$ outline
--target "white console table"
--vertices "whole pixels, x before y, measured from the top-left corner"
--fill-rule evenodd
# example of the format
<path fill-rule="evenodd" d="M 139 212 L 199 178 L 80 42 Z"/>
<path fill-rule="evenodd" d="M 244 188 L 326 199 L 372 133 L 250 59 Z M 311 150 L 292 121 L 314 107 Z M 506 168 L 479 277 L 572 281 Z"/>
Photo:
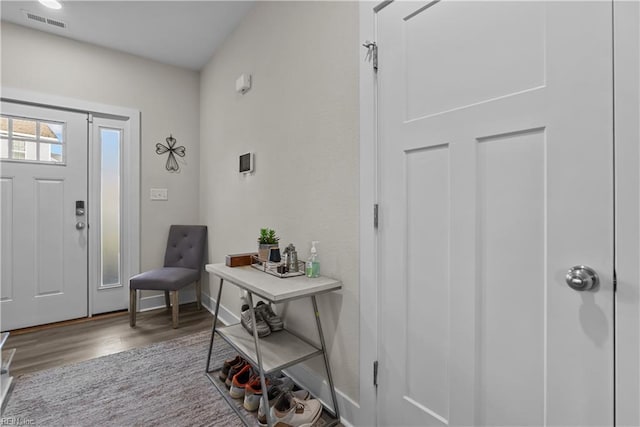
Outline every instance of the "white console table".
<path fill-rule="evenodd" d="M 339 422 L 340 418 L 339 410 L 317 304 L 316 295 L 341 289 L 341 281 L 324 277 L 310 278 L 303 276 L 279 278 L 251 267 L 228 267 L 223 264 L 207 264 L 205 270 L 220 278 L 206 367 L 206 372 L 213 384 L 218 387 L 211 374 L 222 367 L 211 368 L 211 357 L 214 337 L 216 332 L 239 353 L 259 370 L 262 390 L 267 390 L 265 375 L 301 362 L 316 356 L 323 356 L 329 386 L 331 393 L 333 408 L 326 408 Z M 252 336 L 239 324 L 216 328 L 223 285 L 225 280 L 247 291 L 252 321 L 256 325 L 253 298 L 254 294 L 270 303 L 282 303 L 302 298 L 311 298 L 320 343 L 320 347 L 305 338 L 285 329 L 271 334 L 263 338 L 259 338 L 255 327 Z M 268 408 L 268 395 L 263 392 L 264 406 Z M 269 411 L 267 411 L 268 426 L 273 426 Z M 226 390 L 220 390 L 226 399 Z M 230 404 L 235 411 L 237 406 Z M 239 414 L 244 421 L 244 416 Z"/>

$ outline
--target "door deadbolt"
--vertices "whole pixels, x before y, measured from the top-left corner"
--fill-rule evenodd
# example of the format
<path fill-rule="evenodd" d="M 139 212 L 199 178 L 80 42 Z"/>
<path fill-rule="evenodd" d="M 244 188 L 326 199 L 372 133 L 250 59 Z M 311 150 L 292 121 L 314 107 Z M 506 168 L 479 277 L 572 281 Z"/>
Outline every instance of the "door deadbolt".
<path fill-rule="evenodd" d="M 85 214 L 85 205 L 84 201 L 80 200 L 77 200 L 75 206 L 76 204 L 76 216 L 84 216 Z"/>
<path fill-rule="evenodd" d="M 594 289 L 598 285 L 599 279 L 595 271 L 587 266 L 580 265 L 570 268 L 565 277 L 566 283 L 573 289 L 579 291 L 588 291 Z"/>

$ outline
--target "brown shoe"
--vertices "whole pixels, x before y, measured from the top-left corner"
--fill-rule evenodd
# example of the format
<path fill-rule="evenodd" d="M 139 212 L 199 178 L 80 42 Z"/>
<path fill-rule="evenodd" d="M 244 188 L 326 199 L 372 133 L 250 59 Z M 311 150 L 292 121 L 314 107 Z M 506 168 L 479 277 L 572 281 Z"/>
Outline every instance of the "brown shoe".
<path fill-rule="evenodd" d="M 225 360 L 222 368 L 220 371 L 219 375 L 219 379 L 224 382 L 225 381 L 232 366 L 236 365 L 242 361 L 244 360 L 240 355 L 236 355 L 234 359 Z"/>
<path fill-rule="evenodd" d="M 244 368 L 244 366 L 248 365 L 248 364 L 243 358 L 238 364 L 231 366 L 226 379 L 225 380 L 225 384 L 227 388 L 230 388 L 232 383 L 233 377 Z"/>

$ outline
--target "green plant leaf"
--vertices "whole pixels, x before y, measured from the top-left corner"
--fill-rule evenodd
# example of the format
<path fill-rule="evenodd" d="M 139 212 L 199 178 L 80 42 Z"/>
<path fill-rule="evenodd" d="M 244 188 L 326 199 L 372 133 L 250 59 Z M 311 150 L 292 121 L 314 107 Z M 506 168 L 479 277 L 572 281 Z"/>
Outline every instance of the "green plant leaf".
<path fill-rule="evenodd" d="M 279 240 L 279 238 L 276 234 L 275 230 L 268 228 L 261 228 L 260 230 L 260 234 L 258 239 L 258 243 L 263 244 L 277 244 Z"/>

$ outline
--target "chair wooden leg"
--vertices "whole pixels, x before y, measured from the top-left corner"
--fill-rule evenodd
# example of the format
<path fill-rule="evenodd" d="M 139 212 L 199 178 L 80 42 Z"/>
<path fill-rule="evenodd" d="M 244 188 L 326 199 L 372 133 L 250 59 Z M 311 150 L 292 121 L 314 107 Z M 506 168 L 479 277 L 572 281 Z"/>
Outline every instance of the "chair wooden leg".
<path fill-rule="evenodd" d="M 196 294 L 196 298 L 197 310 L 201 310 L 202 304 L 202 300 L 201 296 L 202 290 L 201 282 L 202 281 L 198 280 L 195 285 Z"/>
<path fill-rule="evenodd" d="M 169 291 L 164 291 L 165 299 L 165 303 L 167 310 L 169 310 L 171 306 L 170 297 Z"/>
<path fill-rule="evenodd" d="M 129 311 L 130 325 L 131 327 L 135 327 L 136 322 L 137 298 L 137 291 L 134 289 L 130 289 L 130 298 Z"/>
<path fill-rule="evenodd" d="M 173 329 L 178 327 L 178 321 L 179 317 L 178 316 L 179 311 L 178 292 L 176 289 L 175 291 L 171 291 L 172 313 L 172 325 Z"/>

